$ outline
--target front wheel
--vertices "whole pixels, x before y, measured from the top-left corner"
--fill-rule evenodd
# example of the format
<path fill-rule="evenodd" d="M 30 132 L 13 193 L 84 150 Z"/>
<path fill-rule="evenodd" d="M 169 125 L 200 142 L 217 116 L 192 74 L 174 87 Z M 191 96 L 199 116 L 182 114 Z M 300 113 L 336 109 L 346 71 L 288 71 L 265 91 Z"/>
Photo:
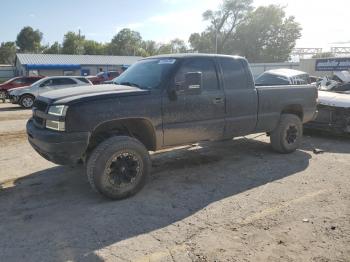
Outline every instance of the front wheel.
<path fill-rule="evenodd" d="M 280 119 L 280 121 L 276 129 L 270 133 L 270 139 L 272 147 L 275 151 L 281 153 L 290 153 L 295 151 L 300 145 L 302 138 L 303 134 L 303 130 L 302 123 L 299 117 L 295 115 L 291 114 L 283 114 Z"/>
<path fill-rule="evenodd" d="M 94 190 L 109 198 L 114 200 L 126 198 L 135 194 L 144 186 L 151 167 L 150 156 L 145 146 L 136 139 L 126 136 L 116 136 L 108 139 L 100 144 L 92 153 L 87 162 L 87 174 L 90 184 Z"/>
<path fill-rule="evenodd" d="M 22 107 L 28 109 L 32 108 L 32 107 L 34 103 L 35 98 L 31 95 L 23 95 L 20 100 L 19 103 Z"/>

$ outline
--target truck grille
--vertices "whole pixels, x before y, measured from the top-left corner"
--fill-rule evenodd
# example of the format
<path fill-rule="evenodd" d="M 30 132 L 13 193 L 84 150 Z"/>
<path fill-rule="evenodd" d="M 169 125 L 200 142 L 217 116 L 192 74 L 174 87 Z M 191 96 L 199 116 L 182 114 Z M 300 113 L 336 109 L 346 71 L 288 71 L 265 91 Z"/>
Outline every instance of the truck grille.
<path fill-rule="evenodd" d="M 34 101 L 33 110 L 38 111 L 40 111 L 46 113 L 48 109 L 48 104 L 45 102 L 40 100 L 36 100 Z M 37 127 L 42 128 L 46 127 L 45 126 L 45 119 L 42 118 L 34 114 L 33 117 L 34 123 Z"/>
<path fill-rule="evenodd" d="M 33 107 L 40 111 L 45 112 L 45 114 L 48 106 L 48 104 L 47 103 L 40 100 L 35 100 L 34 103 Z"/>

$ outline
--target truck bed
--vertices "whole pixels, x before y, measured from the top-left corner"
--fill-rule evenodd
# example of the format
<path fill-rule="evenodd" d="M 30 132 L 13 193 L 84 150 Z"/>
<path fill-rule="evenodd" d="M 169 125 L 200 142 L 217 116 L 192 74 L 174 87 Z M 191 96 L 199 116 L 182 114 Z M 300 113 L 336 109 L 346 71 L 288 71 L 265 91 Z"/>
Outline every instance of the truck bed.
<path fill-rule="evenodd" d="M 281 112 L 302 112 L 301 118 L 303 123 L 310 121 L 314 118 L 317 94 L 317 87 L 310 85 L 285 85 L 281 86 L 256 86 L 258 97 L 258 119 L 256 129 L 258 131 L 272 131 L 277 124 Z"/>

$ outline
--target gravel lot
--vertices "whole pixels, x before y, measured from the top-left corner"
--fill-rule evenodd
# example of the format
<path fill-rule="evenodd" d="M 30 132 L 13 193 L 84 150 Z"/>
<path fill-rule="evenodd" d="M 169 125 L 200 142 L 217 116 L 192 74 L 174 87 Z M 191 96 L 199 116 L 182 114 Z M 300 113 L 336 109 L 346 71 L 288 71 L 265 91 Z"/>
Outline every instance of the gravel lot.
<path fill-rule="evenodd" d="M 177 148 L 153 154 L 153 172 L 145 188 L 133 198 L 115 202 L 105 199 L 91 190 L 86 179 L 83 167 L 73 168 L 57 166 L 45 160 L 33 151 L 26 139 L 25 124 L 31 112 L 8 104 L 0 104 L 0 247 L 1 261 L 210 261 L 350 261 L 350 139 L 315 134 L 305 136 L 302 148 L 291 155 L 282 155 L 272 152 L 266 135 L 259 135 L 237 138 L 231 141 L 208 143 Z M 315 154 L 314 148 L 323 149 L 325 153 Z"/>

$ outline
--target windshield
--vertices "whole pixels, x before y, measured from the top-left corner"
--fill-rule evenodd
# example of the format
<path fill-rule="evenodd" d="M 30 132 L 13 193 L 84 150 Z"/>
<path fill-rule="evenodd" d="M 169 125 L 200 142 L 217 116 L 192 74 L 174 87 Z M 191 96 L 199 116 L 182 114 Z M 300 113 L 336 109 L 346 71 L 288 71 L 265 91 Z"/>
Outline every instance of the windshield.
<path fill-rule="evenodd" d="M 143 60 L 138 62 L 130 67 L 123 73 L 112 81 L 116 84 L 133 86 L 138 87 L 144 89 L 152 89 L 159 88 L 160 85 L 165 76 L 168 74 L 173 67 L 177 59 L 149 59 Z"/>
<path fill-rule="evenodd" d="M 45 78 L 40 79 L 37 81 L 36 81 L 30 85 L 31 87 L 35 85 L 35 86 L 39 85 L 48 79 L 44 77 Z"/>

